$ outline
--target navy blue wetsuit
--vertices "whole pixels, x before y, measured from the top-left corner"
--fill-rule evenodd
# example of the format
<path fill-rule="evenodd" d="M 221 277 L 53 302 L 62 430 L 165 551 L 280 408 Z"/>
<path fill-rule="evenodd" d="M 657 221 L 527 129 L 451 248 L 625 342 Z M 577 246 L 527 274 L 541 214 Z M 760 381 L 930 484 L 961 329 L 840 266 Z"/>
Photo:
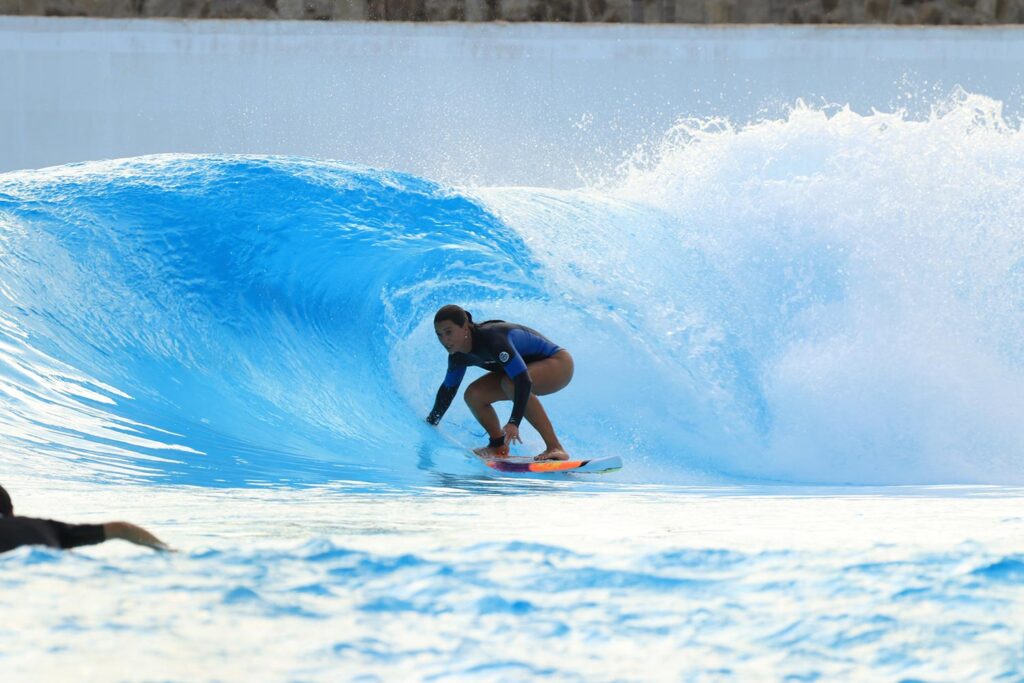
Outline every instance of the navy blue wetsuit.
<path fill-rule="evenodd" d="M 562 349 L 533 329 L 521 325 L 499 321 L 489 321 L 471 327 L 472 346 L 469 353 L 457 352 L 449 355 L 448 371 L 442 384 L 438 391 L 434 406 L 427 420 L 436 426 L 449 407 L 462 381 L 467 367 L 471 365 L 481 367 L 489 371 L 504 371 L 514 384 L 513 408 L 509 422 L 518 426 L 523 418 L 532 387 L 532 381 L 527 370 L 528 363 L 549 358 Z"/>

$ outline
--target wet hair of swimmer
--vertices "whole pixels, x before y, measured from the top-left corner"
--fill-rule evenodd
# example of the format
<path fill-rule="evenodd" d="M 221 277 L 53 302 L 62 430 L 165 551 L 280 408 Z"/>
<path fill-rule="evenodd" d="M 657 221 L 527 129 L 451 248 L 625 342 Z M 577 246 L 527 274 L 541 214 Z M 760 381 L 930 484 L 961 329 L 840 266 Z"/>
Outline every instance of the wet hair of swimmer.
<path fill-rule="evenodd" d="M 457 305 L 449 304 L 440 308 L 435 315 L 434 320 L 435 325 L 444 321 L 451 321 L 457 326 L 462 327 L 468 322 L 472 324 L 473 322 L 471 314 Z"/>
<path fill-rule="evenodd" d="M 13 516 L 13 506 L 9 493 L 0 485 L 0 518 Z"/>

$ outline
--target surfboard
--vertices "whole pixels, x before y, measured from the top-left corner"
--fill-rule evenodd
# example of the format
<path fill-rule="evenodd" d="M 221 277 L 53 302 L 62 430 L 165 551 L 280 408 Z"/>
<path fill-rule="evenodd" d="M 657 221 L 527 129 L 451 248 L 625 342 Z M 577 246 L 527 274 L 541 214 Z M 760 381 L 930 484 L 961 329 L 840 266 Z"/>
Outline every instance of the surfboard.
<path fill-rule="evenodd" d="M 621 457 L 613 456 L 585 459 L 573 459 L 562 461 L 551 460 L 545 461 L 536 461 L 529 457 L 486 458 L 478 456 L 488 466 L 498 471 L 512 473 L 555 473 L 562 472 L 585 473 L 606 473 L 621 469 L 623 465 Z"/>

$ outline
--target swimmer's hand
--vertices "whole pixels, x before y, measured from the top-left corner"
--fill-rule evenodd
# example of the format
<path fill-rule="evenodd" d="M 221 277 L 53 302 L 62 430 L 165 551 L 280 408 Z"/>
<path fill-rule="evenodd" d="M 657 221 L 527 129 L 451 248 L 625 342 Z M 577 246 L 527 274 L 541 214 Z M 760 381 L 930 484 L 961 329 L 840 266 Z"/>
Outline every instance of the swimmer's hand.
<path fill-rule="evenodd" d="M 119 539 L 128 541 L 135 544 L 145 546 L 161 552 L 173 550 L 168 545 L 144 529 L 131 523 L 116 521 L 103 524 L 105 534 L 107 539 Z"/>
<path fill-rule="evenodd" d="M 519 432 L 518 426 L 511 423 L 509 423 L 504 426 L 503 431 L 505 438 L 505 444 L 510 446 L 514 443 L 522 443 Z"/>

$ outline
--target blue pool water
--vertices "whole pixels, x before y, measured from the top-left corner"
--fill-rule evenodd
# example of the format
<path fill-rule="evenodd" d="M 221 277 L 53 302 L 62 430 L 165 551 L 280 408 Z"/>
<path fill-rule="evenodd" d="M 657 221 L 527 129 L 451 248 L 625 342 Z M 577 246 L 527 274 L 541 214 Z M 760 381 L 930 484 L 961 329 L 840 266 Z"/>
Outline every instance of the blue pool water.
<path fill-rule="evenodd" d="M 1020 485 L 1024 480 L 1024 135 L 993 100 L 959 91 L 924 117 L 795 106 L 786 116 L 739 127 L 719 120 L 686 120 L 603 179 L 578 190 L 447 186 L 391 171 L 300 157 L 170 155 L 94 162 L 0 175 L 0 470 L 20 512 L 77 521 L 124 518 L 145 524 L 182 552 L 158 557 L 109 544 L 68 554 L 25 548 L 0 559 L 0 669 L 57 680 L 70 665 L 103 680 L 351 679 L 621 680 L 834 679 L 1016 680 L 1022 676 Z M 623 456 L 626 468 L 612 475 L 508 478 L 487 471 L 466 452 L 484 436 L 460 401 L 436 430 L 423 422 L 446 366 L 430 325 L 434 309 L 454 301 L 483 318 L 505 318 L 535 327 L 575 354 L 577 378 L 545 404 L 570 453 Z M 535 432 L 525 430 L 524 454 L 543 448 Z"/>

